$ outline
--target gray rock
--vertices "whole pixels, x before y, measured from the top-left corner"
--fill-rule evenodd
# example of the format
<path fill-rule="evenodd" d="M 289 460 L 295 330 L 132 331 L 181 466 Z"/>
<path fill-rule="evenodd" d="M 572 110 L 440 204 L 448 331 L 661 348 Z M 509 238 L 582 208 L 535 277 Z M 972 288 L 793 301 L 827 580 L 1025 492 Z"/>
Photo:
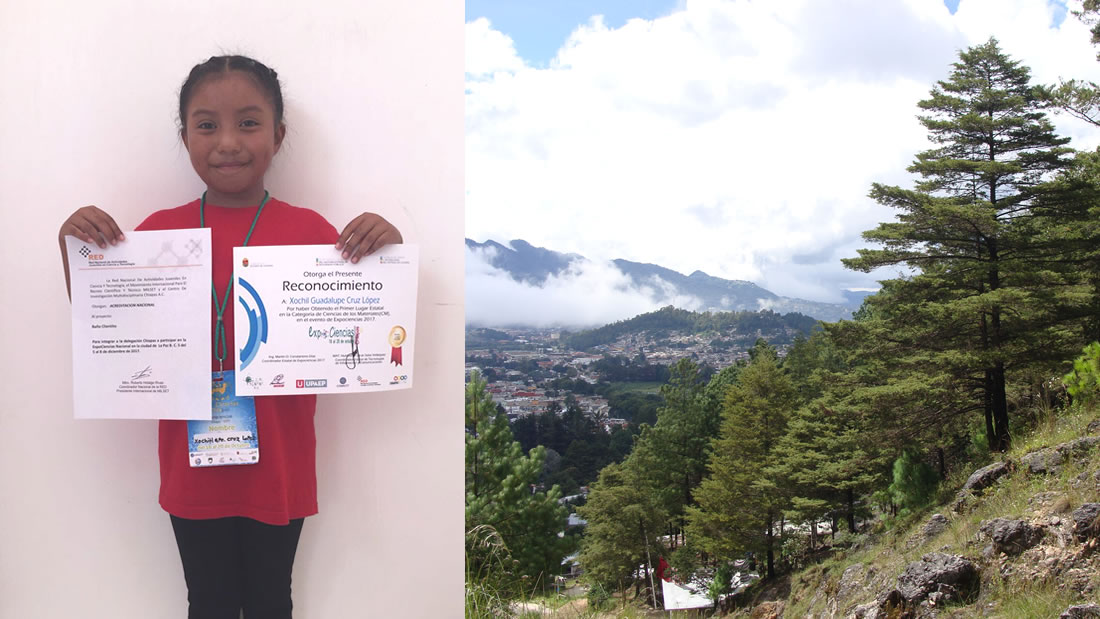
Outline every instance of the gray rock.
<path fill-rule="evenodd" d="M 1067 459 L 1074 456 L 1086 455 L 1097 450 L 1097 447 L 1100 442 L 1100 437 L 1087 436 L 1070 441 L 1057 446 L 1055 449 L 1062 454 Z"/>
<path fill-rule="evenodd" d="M 1088 436 L 1063 443 L 1051 448 L 1043 448 L 1027 454 L 1020 459 L 1021 465 L 1026 467 L 1031 474 L 1057 474 L 1063 464 L 1072 458 L 1082 456 L 1096 451 L 1100 441 L 1100 437 Z"/>
<path fill-rule="evenodd" d="M 946 529 L 948 522 L 947 518 L 943 515 L 938 513 L 932 515 L 929 520 L 924 526 L 922 531 L 926 539 L 930 539 L 935 536 L 940 534 Z"/>
<path fill-rule="evenodd" d="M 919 534 L 910 539 L 907 544 L 907 548 L 914 548 L 930 541 L 944 531 L 948 524 L 948 519 L 943 515 L 938 513 L 931 516 L 922 528 Z"/>
<path fill-rule="evenodd" d="M 1090 421 L 1086 429 L 1086 434 L 1090 435 L 1100 433 L 1100 419 Z"/>
<path fill-rule="evenodd" d="M 982 522 L 978 530 L 992 541 L 992 554 L 998 554 L 1002 552 L 1010 556 L 1017 555 L 1040 542 L 1043 535 L 1043 529 L 1031 525 L 1025 521 L 1000 518 Z"/>
<path fill-rule="evenodd" d="M 1001 461 L 976 470 L 967 480 L 961 490 L 969 491 L 974 494 L 979 494 L 985 489 L 992 485 L 998 479 L 1012 471 L 1009 463 Z"/>
<path fill-rule="evenodd" d="M 1021 465 L 1027 469 L 1029 473 L 1034 475 L 1055 474 L 1059 471 L 1063 460 L 1062 455 L 1053 449 L 1045 448 L 1024 455 L 1020 460 Z"/>
<path fill-rule="evenodd" d="M 860 563 L 856 563 L 845 569 L 838 583 L 837 588 L 836 597 L 842 606 L 847 600 L 862 591 L 865 578 L 865 566 Z"/>
<path fill-rule="evenodd" d="M 1091 603 L 1089 604 L 1076 605 L 1068 608 L 1060 615 L 1060 619 L 1083 619 L 1100 618 L 1100 605 Z"/>
<path fill-rule="evenodd" d="M 887 616 L 881 609 L 878 602 L 871 602 L 860 606 L 856 606 L 848 616 L 851 619 L 881 619 Z"/>
<path fill-rule="evenodd" d="M 1074 535 L 1078 541 L 1084 541 L 1097 533 L 1097 519 L 1100 514 L 1100 503 L 1085 503 L 1072 512 L 1072 517 L 1074 521 Z"/>
<path fill-rule="evenodd" d="M 921 561 L 910 563 L 902 575 L 898 577 L 896 592 L 898 596 L 888 595 L 887 602 L 890 602 L 890 597 L 901 598 L 907 606 L 915 606 L 934 592 L 941 593 L 940 599 L 969 599 L 979 592 L 980 585 L 979 570 L 974 563 L 960 556 L 940 553 L 930 553 L 922 557 Z"/>

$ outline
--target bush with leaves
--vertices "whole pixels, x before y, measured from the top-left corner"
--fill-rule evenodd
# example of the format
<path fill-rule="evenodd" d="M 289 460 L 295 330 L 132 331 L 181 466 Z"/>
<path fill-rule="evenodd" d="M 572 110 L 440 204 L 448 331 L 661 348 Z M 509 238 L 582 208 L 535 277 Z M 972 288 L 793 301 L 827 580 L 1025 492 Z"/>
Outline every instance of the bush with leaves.
<path fill-rule="evenodd" d="M 707 593 L 707 597 L 717 605 L 722 597 L 731 591 L 734 572 L 734 568 L 728 562 L 723 562 L 716 568 L 714 576 L 709 586 Z"/>
<path fill-rule="evenodd" d="M 594 611 L 606 610 L 610 606 L 611 594 L 603 585 L 597 582 L 591 585 L 587 594 L 587 598 L 588 608 Z"/>
<path fill-rule="evenodd" d="M 893 464 L 893 482 L 889 487 L 889 491 L 894 498 L 894 502 L 904 509 L 917 509 L 927 504 L 932 500 L 939 482 L 939 477 L 931 467 L 920 459 L 917 453 L 911 450 L 906 450 Z"/>
<path fill-rule="evenodd" d="M 1093 342 L 1084 348 L 1081 356 L 1074 360 L 1074 369 L 1064 377 L 1063 381 L 1069 394 L 1074 400 L 1084 403 L 1094 402 L 1100 390 L 1100 342 Z"/>

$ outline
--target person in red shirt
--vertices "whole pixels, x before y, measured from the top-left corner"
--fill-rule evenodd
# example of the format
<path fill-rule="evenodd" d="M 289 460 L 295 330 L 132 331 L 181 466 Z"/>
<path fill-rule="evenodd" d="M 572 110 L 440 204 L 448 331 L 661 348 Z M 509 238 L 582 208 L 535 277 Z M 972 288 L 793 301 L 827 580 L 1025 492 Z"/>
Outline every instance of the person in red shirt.
<path fill-rule="evenodd" d="M 304 517 L 317 513 L 314 418 L 316 395 L 254 397 L 256 424 L 262 455 L 257 464 L 192 468 L 188 461 L 188 422 L 163 420 L 159 427 L 160 505 L 170 514 L 188 588 L 189 619 L 238 619 L 243 608 L 246 618 L 291 618 L 291 570 Z M 225 355 L 224 333 L 233 333 L 233 304 L 221 300 L 232 277 L 232 247 L 237 246 L 317 244 L 333 243 L 353 263 L 385 245 L 403 242 L 398 229 L 377 214 L 363 212 L 339 232 L 316 212 L 271 198 L 264 186 L 264 176 L 285 135 L 281 89 L 275 70 L 244 56 L 217 56 L 195 66 L 181 88 L 179 106 L 180 134 L 195 171 L 208 187 L 202 197 L 182 206 L 152 213 L 136 229 L 151 230 L 211 227 L 215 295 L 212 303 L 213 347 L 212 371 L 234 370 L 234 355 Z M 59 236 L 67 288 L 70 279 L 64 237 L 70 235 L 103 248 L 126 240 L 112 216 L 95 206 L 84 206 L 73 213 L 61 226 Z"/>

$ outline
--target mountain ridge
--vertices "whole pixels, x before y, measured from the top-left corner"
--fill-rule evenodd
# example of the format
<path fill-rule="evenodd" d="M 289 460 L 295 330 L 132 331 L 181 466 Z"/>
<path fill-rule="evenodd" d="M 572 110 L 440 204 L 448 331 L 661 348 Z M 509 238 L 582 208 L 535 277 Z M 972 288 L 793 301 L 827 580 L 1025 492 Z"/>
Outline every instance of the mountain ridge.
<path fill-rule="evenodd" d="M 702 306 L 683 308 L 699 311 L 755 311 L 766 309 L 781 313 L 799 313 L 828 322 L 849 319 L 864 295 L 844 291 L 847 303 L 826 303 L 778 295 L 754 283 L 743 280 L 730 280 L 710 275 L 699 269 L 687 275 L 660 265 L 614 258 L 610 263 L 631 280 L 634 287 L 655 289 L 665 294 L 667 300 L 678 297 L 698 299 Z M 550 249 L 535 246 L 521 239 L 514 239 L 505 244 L 489 239 L 482 243 L 466 238 L 466 247 L 471 250 L 492 250 L 486 253 L 486 259 L 490 265 L 507 273 L 515 281 L 541 287 L 550 276 L 560 276 L 579 263 L 592 261 L 579 254 L 557 252 Z"/>

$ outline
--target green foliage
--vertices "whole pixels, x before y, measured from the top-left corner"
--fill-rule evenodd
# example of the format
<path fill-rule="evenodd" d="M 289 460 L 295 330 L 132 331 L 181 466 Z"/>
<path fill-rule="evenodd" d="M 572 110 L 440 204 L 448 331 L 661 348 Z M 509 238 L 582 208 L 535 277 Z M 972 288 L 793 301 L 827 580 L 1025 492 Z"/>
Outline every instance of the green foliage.
<path fill-rule="evenodd" d="M 908 170 L 921 176 L 913 190 L 874 183 L 870 197 L 898 211 L 897 220 L 864 233 L 864 238 L 882 249 L 861 249 L 859 258 L 844 260 L 847 267 L 863 271 L 900 264 L 913 270 L 913 276 L 885 281 L 882 292 L 869 298 L 858 323 L 874 356 L 891 362 L 877 369 L 881 388 L 892 386 L 882 377 L 895 374 L 898 386 L 910 379 L 910 403 L 901 411 L 921 414 L 926 420 L 906 419 L 912 426 L 945 427 L 942 418 L 981 409 L 984 413 L 990 449 L 1004 451 L 1011 439 L 1006 388 L 1010 372 L 1057 360 L 1074 339 L 1073 329 L 1064 324 L 1081 300 L 1073 292 L 1077 275 L 1057 265 L 1054 221 L 1039 215 L 1047 198 L 1042 181 L 1051 174 L 1070 168 L 1068 138 L 1059 137 L 1041 109 L 1046 105 L 1030 82 L 1030 71 L 1001 52 L 995 38 L 986 43 L 961 52 L 948 80 L 940 81 L 919 105 L 926 115 L 919 117 L 936 148 L 920 153 Z"/>
<path fill-rule="evenodd" d="M 608 589 L 600 583 L 596 582 L 590 586 L 586 596 L 589 610 L 600 611 L 610 609 L 612 596 Z"/>
<path fill-rule="evenodd" d="M 662 506 L 672 519 L 681 518 L 685 507 L 693 503 L 691 493 L 704 477 L 712 439 L 717 435 L 719 420 L 718 408 L 708 408 L 704 395 L 706 384 L 700 375 L 700 368 L 689 359 L 682 359 L 670 368 L 670 381 L 660 389 L 663 403 L 658 410 L 657 425 L 639 437 L 634 451 L 638 454 L 635 461 L 642 469 Z"/>
<path fill-rule="evenodd" d="M 810 550 L 808 535 L 796 534 L 792 534 L 788 533 L 781 546 L 780 553 L 781 561 L 792 569 L 797 569 L 802 568 Z"/>
<path fill-rule="evenodd" d="M 674 331 L 691 334 L 712 332 L 725 334 L 766 332 L 770 334 L 769 338 L 773 344 L 786 344 L 792 340 L 787 330 L 809 334 L 817 322 L 813 318 L 795 313 L 781 315 L 767 310 L 759 312 L 711 312 L 697 313 L 668 306 L 659 310 L 607 325 L 599 328 L 566 335 L 562 334 L 561 340 L 569 347 L 583 350 L 611 343 L 623 335 L 645 331 L 655 338 L 666 337 Z"/>
<path fill-rule="evenodd" d="M 567 512 L 559 503 L 560 491 L 555 487 L 546 492 L 532 490 L 543 470 L 545 448 L 537 448 L 524 455 L 518 442 L 514 441 L 505 415 L 499 412 L 486 391 L 484 381 L 475 371 L 466 390 L 466 459 L 465 478 L 466 500 L 465 518 L 467 531 L 492 529 L 503 547 L 509 549 L 516 564 L 515 573 L 527 577 L 530 586 L 546 586 L 548 579 L 560 571 L 560 561 L 570 550 L 573 541 L 556 535 L 565 529 Z M 468 573 L 480 574 L 494 565 L 493 546 L 475 545 L 467 547 Z"/>
<path fill-rule="evenodd" d="M 470 618 L 507 616 L 510 600 L 521 592 L 520 580 L 514 572 L 514 562 L 508 549 L 495 529 L 487 525 L 479 525 L 465 531 L 466 559 L 465 598 L 465 617 Z"/>
<path fill-rule="evenodd" d="M 723 562 L 717 566 L 712 580 L 708 588 L 707 597 L 717 604 L 721 596 L 728 594 L 731 590 L 734 571 L 733 567 L 728 563 Z"/>
<path fill-rule="evenodd" d="M 693 574 L 701 565 L 700 555 L 698 550 L 690 539 L 686 543 L 678 548 L 669 555 L 668 560 L 669 567 L 677 573 L 687 575 Z"/>
<path fill-rule="evenodd" d="M 577 508 L 577 513 L 588 522 L 582 543 L 579 560 L 585 569 L 585 577 L 589 582 L 611 588 L 622 582 L 630 582 L 636 566 L 646 563 L 647 551 L 666 521 L 667 515 L 656 502 L 650 489 L 639 475 L 632 455 L 622 464 L 611 464 L 602 470 L 598 480 L 591 488 L 586 504 Z"/>
<path fill-rule="evenodd" d="M 787 421 L 797 403 L 797 394 L 791 382 L 780 370 L 773 352 L 762 351 L 750 364 L 739 372 L 737 383 L 729 387 L 722 412 L 721 431 L 707 466 L 708 475 L 694 492 L 694 498 L 698 505 L 687 508 L 688 534 L 704 551 L 717 556 L 735 556 L 747 550 L 767 554 L 769 576 L 774 575 L 773 525 L 787 501 L 776 475 L 770 473 L 776 462 L 775 447 L 786 430 Z"/>
<path fill-rule="evenodd" d="M 939 482 L 939 478 L 935 471 L 927 464 L 921 460 L 917 454 L 911 450 L 906 450 L 895 461 L 893 467 L 893 482 L 889 487 L 889 491 L 894 502 L 904 508 L 915 509 L 928 504 L 934 496 Z"/>
<path fill-rule="evenodd" d="M 1074 399 L 1083 403 L 1093 403 L 1100 392 L 1100 342 L 1093 342 L 1084 348 L 1081 356 L 1073 361 L 1073 370 L 1062 378 L 1067 390 Z"/>

